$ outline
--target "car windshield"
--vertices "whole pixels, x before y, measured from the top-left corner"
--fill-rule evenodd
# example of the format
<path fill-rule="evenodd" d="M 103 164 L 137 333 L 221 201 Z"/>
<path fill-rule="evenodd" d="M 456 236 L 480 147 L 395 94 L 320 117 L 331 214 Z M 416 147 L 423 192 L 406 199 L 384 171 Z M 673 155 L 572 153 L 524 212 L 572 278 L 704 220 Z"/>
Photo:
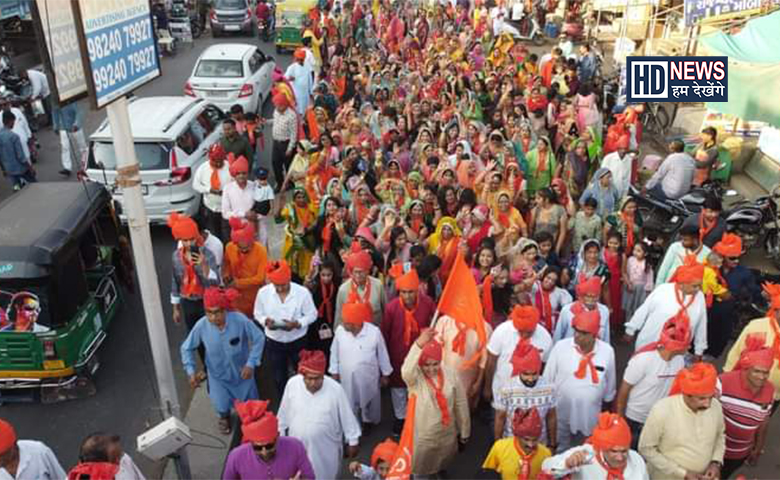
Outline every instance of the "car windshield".
<path fill-rule="evenodd" d="M 247 9 L 247 4 L 246 0 L 216 0 L 215 5 L 215 9 L 234 10 Z"/>
<path fill-rule="evenodd" d="M 239 60 L 201 60 L 198 65 L 195 72 L 195 77 L 229 78 L 242 78 L 244 75 L 242 62 Z"/>
<path fill-rule="evenodd" d="M 164 144 L 156 143 L 135 143 L 136 156 L 138 160 L 141 170 L 163 170 L 169 168 L 169 154 L 170 148 Z M 89 161 L 89 168 L 94 169 L 116 170 L 117 166 L 116 158 L 113 143 L 109 142 L 102 142 L 98 141 L 93 143 L 90 149 Z"/>

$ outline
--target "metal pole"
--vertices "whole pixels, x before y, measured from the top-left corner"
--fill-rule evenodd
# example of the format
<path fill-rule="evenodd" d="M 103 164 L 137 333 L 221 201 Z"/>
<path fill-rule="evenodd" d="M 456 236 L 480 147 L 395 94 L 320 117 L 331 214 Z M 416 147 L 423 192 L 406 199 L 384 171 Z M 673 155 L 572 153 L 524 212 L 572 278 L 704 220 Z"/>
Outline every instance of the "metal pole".
<path fill-rule="evenodd" d="M 117 162 L 117 184 L 122 190 L 122 204 L 127 216 L 145 318 L 147 326 L 160 399 L 161 408 L 166 419 L 172 416 L 182 418 L 174 378 L 154 259 L 149 227 L 142 195 L 139 168 L 134 147 L 126 98 L 122 97 L 107 106 L 107 113 L 111 128 Z M 182 448 L 174 458 L 180 479 L 190 479 L 191 477 L 186 448 Z"/>

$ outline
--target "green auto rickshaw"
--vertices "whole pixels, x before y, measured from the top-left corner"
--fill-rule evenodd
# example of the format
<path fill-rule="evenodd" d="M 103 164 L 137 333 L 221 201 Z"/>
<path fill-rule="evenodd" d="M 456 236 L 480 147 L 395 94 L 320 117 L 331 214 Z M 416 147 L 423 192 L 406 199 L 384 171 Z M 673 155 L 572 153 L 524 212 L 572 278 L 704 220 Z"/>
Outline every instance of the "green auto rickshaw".
<path fill-rule="evenodd" d="M 0 204 L 0 402 L 23 398 L 51 402 L 95 394 L 92 377 L 99 365 L 97 351 L 108 335 L 108 328 L 122 301 L 119 280 L 131 278 L 132 263 L 124 261 L 128 256 L 126 240 L 120 233 L 120 225 L 115 215 L 110 194 L 102 185 L 96 183 L 59 182 L 55 183 L 32 183 Z"/>
<path fill-rule="evenodd" d="M 305 21 L 308 17 L 310 11 L 318 6 L 318 0 L 277 0 L 276 5 L 276 38 L 275 42 L 277 53 L 285 49 L 294 49 L 302 45 L 302 37 L 305 26 Z"/>

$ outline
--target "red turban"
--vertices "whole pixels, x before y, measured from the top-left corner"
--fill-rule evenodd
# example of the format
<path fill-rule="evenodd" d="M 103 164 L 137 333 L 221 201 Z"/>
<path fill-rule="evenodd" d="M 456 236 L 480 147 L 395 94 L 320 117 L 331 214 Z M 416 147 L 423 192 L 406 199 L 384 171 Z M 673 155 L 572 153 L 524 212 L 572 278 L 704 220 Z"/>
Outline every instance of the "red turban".
<path fill-rule="evenodd" d="M 211 145 L 209 149 L 208 156 L 211 161 L 224 160 L 227 155 L 221 143 L 217 142 Z"/>
<path fill-rule="evenodd" d="M 576 287 L 576 292 L 578 299 L 585 295 L 600 295 L 602 286 L 601 282 L 601 278 L 597 276 L 593 276 L 585 280 L 579 282 Z"/>
<path fill-rule="evenodd" d="M 107 462 L 86 462 L 77 464 L 68 474 L 68 480 L 78 480 L 84 478 L 88 478 L 91 480 L 114 480 L 119 468 L 118 464 Z"/>
<path fill-rule="evenodd" d="M 689 368 L 681 370 L 677 375 L 672 386 L 669 395 L 675 395 L 681 393 L 686 395 L 703 396 L 710 396 L 715 394 L 718 374 L 716 369 L 712 364 L 704 362 L 699 362 Z"/>
<path fill-rule="evenodd" d="M 272 412 L 266 412 L 260 419 L 248 424 L 242 424 L 243 441 L 261 444 L 266 444 L 273 443 L 277 438 L 279 434 L 278 429 L 278 419 Z"/>
<path fill-rule="evenodd" d="M 222 309 L 231 309 L 233 303 L 240 295 L 238 291 L 232 288 L 226 289 L 212 286 L 206 289 L 203 296 L 204 308 L 209 309 L 219 308 Z"/>
<path fill-rule="evenodd" d="M 273 96 L 272 101 L 273 105 L 278 108 L 282 108 L 291 106 L 289 100 L 285 94 L 280 92 Z"/>
<path fill-rule="evenodd" d="M 347 258 L 347 269 L 350 271 L 355 268 L 366 271 L 366 272 L 370 271 L 373 264 L 373 261 L 370 254 L 366 250 L 361 250 L 357 252 L 350 253 Z"/>
<path fill-rule="evenodd" d="M 229 167 L 229 173 L 234 177 L 241 173 L 248 173 L 249 165 L 247 160 L 244 156 L 240 156 L 232 162 Z"/>
<path fill-rule="evenodd" d="M 535 329 L 539 321 L 540 315 L 536 307 L 532 306 L 519 305 L 514 307 L 510 315 L 513 325 L 518 332 L 533 332 Z"/>
<path fill-rule="evenodd" d="M 742 256 L 742 240 L 738 235 L 729 233 L 724 233 L 722 239 L 714 245 L 713 250 L 720 255 L 724 257 L 728 257 L 732 258 Z"/>
<path fill-rule="evenodd" d="M 253 225 L 249 222 L 236 217 L 232 217 L 229 222 L 231 229 L 231 241 L 235 243 L 251 244 L 256 240 L 255 231 Z"/>
<path fill-rule="evenodd" d="M 297 60 L 305 60 L 306 56 L 306 52 L 303 48 L 299 48 L 294 51 L 293 57 Z"/>
<path fill-rule="evenodd" d="M 402 275 L 396 279 L 395 285 L 398 290 L 412 291 L 416 291 L 419 287 L 420 283 L 419 277 L 415 269 L 411 268 L 406 274 Z"/>
<path fill-rule="evenodd" d="M 299 357 L 299 365 L 298 369 L 299 373 L 324 374 L 327 366 L 327 362 L 324 353 L 319 350 L 301 350 Z"/>
<path fill-rule="evenodd" d="M 620 415 L 608 412 L 602 412 L 599 416 L 597 425 L 593 429 L 591 436 L 587 441 L 597 450 L 601 451 L 616 448 L 626 448 L 630 447 L 632 437 L 630 429 L 625 419 Z"/>
<path fill-rule="evenodd" d="M 521 339 L 517 344 L 511 358 L 512 370 L 512 376 L 516 376 L 522 373 L 532 372 L 539 373 L 541 369 L 542 363 L 541 356 L 537 348 L 533 346 L 529 340 L 525 339 Z"/>
<path fill-rule="evenodd" d="M 575 329 L 589 333 L 593 335 L 599 335 L 601 315 L 597 308 L 593 310 L 586 310 L 574 315 L 572 325 Z"/>
<path fill-rule="evenodd" d="M 358 325 L 370 321 L 372 317 L 372 309 L 370 305 L 366 303 L 345 303 L 342 308 L 342 318 L 343 322 Z"/>
<path fill-rule="evenodd" d="M 682 265 L 677 268 L 670 281 L 678 283 L 693 283 L 702 281 L 704 273 L 704 268 L 703 264 L 699 263 L 695 255 L 689 255 L 685 257 Z"/>
<path fill-rule="evenodd" d="M 541 436 L 542 432 L 542 423 L 537 408 L 533 407 L 529 409 L 517 408 L 514 412 L 512 423 L 512 430 L 515 437 L 526 437 L 537 438 Z"/>
<path fill-rule="evenodd" d="M 683 351 L 687 351 L 690 345 L 692 339 L 692 335 L 690 329 L 690 320 L 685 312 L 683 310 L 667 321 L 662 330 L 659 342 L 666 350 L 676 352 Z"/>
<path fill-rule="evenodd" d="M 627 135 L 621 135 L 617 141 L 615 147 L 616 145 L 616 149 L 628 149 L 630 144 L 630 137 Z"/>
<path fill-rule="evenodd" d="M 439 342 L 435 340 L 431 340 L 422 348 L 422 352 L 419 358 L 418 364 L 421 365 L 427 360 L 431 360 L 439 362 L 442 360 L 443 354 L 443 347 Z"/>
<path fill-rule="evenodd" d="M 291 270 L 289 264 L 284 260 L 278 260 L 270 263 L 267 267 L 267 277 L 270 282 L 276 285 L 285 285 L 291 281 Z"/>
<path fill-rule="evenodd" d="M 771 369 L 774 361 L 773 351 L 769 346 L 765 345 L 766 337 L 766 333 L 753 333 L 746 337 L 744 348 L 737 363 L 734 368 L 735 370 L 742 369 L 746 369 L 752 367 L 759 367 L 765 369 Z"/>
<path fill-rule="evenodd" d="M 370 462 L 372 468 L 376 469 L 380 461 L 391 463 L 398 448 L 398 444 L 393 440 L 388 438 L 376 446 L 373 451 Z"/>
<path fill-rule="evenodd" d="M 268 407 L 269 401 L 265 400 L 252 400 L 242 401 L 234 400 L 234 407 L 242 425 L 246 425 L 254 422 L 262 418 L 268 411 Z"/>
<path fill-rule="evenodd" d="M 168 219 L 168 226 L 171 228 L 172 234 L 175 240 L 190 240 L 198 238 L 200 234 L 198 227 L 195 221 L 188 216 L 177 213 L 171 213 Z"/>
<path fill-rule="evenodd" d="M 17 439 L 16 433 L 14 428 L 11 424 L 4 420 L 0 419 L 0 454 L 4 453 L 10 449 L 16 443 Z"/>

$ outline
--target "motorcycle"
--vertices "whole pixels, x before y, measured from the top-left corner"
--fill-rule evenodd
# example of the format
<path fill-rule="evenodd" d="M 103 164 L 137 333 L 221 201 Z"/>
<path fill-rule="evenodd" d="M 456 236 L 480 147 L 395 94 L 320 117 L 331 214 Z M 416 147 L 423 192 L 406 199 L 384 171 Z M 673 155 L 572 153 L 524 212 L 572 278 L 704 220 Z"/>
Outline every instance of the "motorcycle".
<path fill-rule="evenodd" d="M 258 29 L 258 33 L 263 42 L 268 42 L 275 33 L 275 7 L 272 3 L 268 5 L 269 11 L 267 15 L 264 19 L 258 15 L 257 22 Z"/>
<path fill-rule="evenodd" d="M 535 46 L 542 46 L 545 42 L 545 36 L 537 20 L 535 15 L 526 15 L 522 18 L 518 20 L 514 20 L 506 21 L 503 25 L 501 33 L 507 33 L 517 40 L 531 41 Z M 522 34 L 521 31 L 528 31 L 528 34 Z M 530 27 L 527 25 L 530 21 Z"/>
<path fill-rule="evenodd" d="M 770 195 L 758 197 L 753 201 L 746 201 L 740 202 L 726 213 L 726 223 L 727 231 L 734 233 L 741 237 L 743 244 L 743 249 L 748 250 L 755 248 L 764 248 L 768 256 L 776 267 L 780 268 L 780 224 L 778 220 L 778 211 L 777 202 L 780 197 L 780 184 L 771 191 Z"/>

